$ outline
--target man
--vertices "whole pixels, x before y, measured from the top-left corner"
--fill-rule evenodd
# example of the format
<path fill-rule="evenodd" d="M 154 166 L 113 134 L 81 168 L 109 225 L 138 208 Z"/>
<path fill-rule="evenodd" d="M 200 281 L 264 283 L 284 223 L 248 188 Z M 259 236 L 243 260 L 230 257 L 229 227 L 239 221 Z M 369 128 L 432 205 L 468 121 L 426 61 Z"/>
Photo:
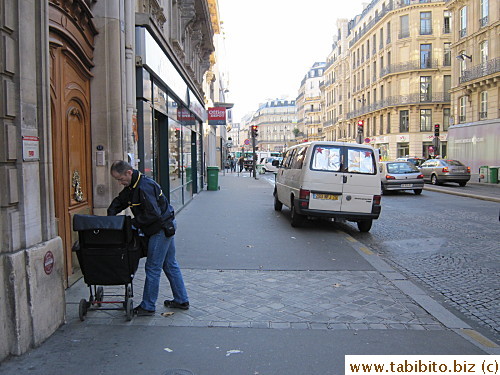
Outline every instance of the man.
<path fill-rule="evenodd" d="M 115 161 L 112 165 L 110 170 L 112 177 L 125 187 L 112 202 L 107 211 L 108 215 L 115 215 L 130 207 L 133 214 L 132 225 L 141 230 L 148 238 L 148 252 L 145 267 L 146 277 L 143 294 L 143 298 L 141 304 L 134 308 L 134 313 L 139 316 L 154 316 L 159 290 L 160 278 L 162 268 L 169 281 L 174 299 L 164 301 L 165 307 L 177 308 L 187 310 L 190 306 L 181 271 L 175 257 L 175 249 L 174 234 L 177 225 L 174 216 L 174 211 L 157 183 L 137 170 L 133 169 L 131 165 L 124 161 Z"/>

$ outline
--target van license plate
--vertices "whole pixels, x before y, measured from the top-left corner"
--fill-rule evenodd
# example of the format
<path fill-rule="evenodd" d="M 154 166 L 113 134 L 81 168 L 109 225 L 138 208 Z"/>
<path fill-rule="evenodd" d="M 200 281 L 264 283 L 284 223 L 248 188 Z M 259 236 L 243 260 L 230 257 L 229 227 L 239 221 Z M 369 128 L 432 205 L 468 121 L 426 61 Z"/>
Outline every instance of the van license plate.
<path fill-rule="evenodd" d="M 337 195 L 329 194 L 315 194 L 317 193 L 313 194 L 313 198 L 315 199 L 328 200 L 338 200 L 338 196 Z"/>
<path fill-rule="evenodd" d="M 404 188 L 408 188 L 413 187 L 413 184 L 401 184 L 401 187 Z"/>

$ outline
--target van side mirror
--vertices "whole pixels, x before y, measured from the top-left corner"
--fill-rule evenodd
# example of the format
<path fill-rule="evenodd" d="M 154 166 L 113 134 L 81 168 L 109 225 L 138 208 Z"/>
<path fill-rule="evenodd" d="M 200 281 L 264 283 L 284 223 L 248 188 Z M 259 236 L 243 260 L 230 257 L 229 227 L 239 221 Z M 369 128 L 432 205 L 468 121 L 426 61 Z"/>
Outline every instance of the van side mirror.
<path fill-rule="evenodd" d="M 273 160 L 272 162 L 272 166 L 279 167 L 280 161 L 278 160 Z"/>

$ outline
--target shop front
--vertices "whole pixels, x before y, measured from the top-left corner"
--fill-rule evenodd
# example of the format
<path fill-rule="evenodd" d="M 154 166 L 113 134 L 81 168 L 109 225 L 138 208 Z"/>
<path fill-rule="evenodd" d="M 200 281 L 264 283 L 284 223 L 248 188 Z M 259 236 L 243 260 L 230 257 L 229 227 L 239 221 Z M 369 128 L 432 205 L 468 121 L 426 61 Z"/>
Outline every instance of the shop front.
<path fill-rule="evenodd" d="M 136 45 L 142 60 L 142 66 L 138 66 L 136 71 L 137 89 L 137 130 L 136 135 L 138 147 L 138 160 L 131 160 L 138 165 L 139 170 L 159 182 L 175 210 L 179 210 L 197 193 L 203 188 L 203 159 L 202 124 L 206 119 L 206 113 L 200 102 L 176 68 L 151 35 L 148 30 L 142 27 L 136 27 Z"/>

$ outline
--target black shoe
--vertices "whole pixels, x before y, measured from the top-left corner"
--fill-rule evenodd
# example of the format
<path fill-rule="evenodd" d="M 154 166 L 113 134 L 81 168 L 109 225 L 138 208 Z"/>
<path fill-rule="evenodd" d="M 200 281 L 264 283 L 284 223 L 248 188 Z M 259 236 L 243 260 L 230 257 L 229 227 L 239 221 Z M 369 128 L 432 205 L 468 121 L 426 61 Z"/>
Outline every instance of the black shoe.
<path fill-rule="evenodd" d="M 166 300 L 165 299 L 164 304 L 165 307 L 182 309 L 184 310 L 188 310 L 189 308 L 189 302 L 181 303 L 179 303 L 173 300 Z"/>
<path fill-rule="evenodd" d="M 134 315 L 141 316 L 153 316 L 155 315 L 155 311 L 153 310 L 147 310 L 141 307 L 142 306 L 137 306 L 137 307 L 133 309 L 133 311 Z"/>

